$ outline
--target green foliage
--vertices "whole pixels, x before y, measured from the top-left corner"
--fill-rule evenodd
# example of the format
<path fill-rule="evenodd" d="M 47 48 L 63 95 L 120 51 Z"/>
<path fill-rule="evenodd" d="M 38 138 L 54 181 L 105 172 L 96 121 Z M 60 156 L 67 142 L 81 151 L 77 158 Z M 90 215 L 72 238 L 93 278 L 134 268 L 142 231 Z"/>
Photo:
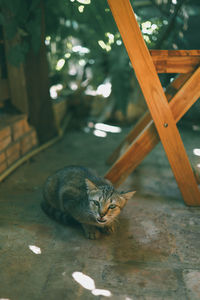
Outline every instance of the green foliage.
<path fill-rule="evenodd" d="M 36 52 L 38 51 L 40 46 L 41 40 L 41 8 L 39 0 L 31 0 L 27 1 L 23 0 L 0 0 L 0 12 L 1 10 L 0 19 L 0 24 L 3 25 L 6 40 L 11 41 L 12 45 L 8 53 L 8 57 L 11 63 L 16 66 L 19 66 L 21 62 L 23 62 L 29 50 L 32 49 Z"/>
<path fill-rule="evenodd" d="M 51 11 L 51 15 L 49 12 L 50 7 L 46 5 L 46 15 L 47 33 L 51 38 L 48 48 L 49 50 L 49 57 L 52 83 L 62 82 L 64 86 L 70 89 L 69 83 L 74 80 L 78 82 L 87 78 L 87 71 L 90 70 L 92 75 L 88 83 L 94 90 L 108 78 L 112 83 L 112 89 L 116 102 L 116 107 L 124 110 L 126 106 L 129 92 L 130 72 L 129 60 L 122 44 L 119 33 L 106 1 L 102 0 L 101 2 L 92 0 L 90 4 L 83 4 L 84 1 L 69 1 L 67 2 L 59 1 L 56 10 Z M 56 70 L 57 61 L 65 59 L 65 66 L 60 70 Z M 77 73 L 73 75 L 69 75 L 72 65 L 76 68 Z M 86 51 L 76 51 L 75 48 L 77 45 L 84 47 Z M 58 13 L 57 9 L 61 9 L 62 15 Z M 57 26 L 57 31 L 55 28 L 55 23 Z M 59 23 L 57 18 L 59 15 Z M 116 42 L 120 43 L 117 46 Z M 79 76 L 82 72 L 82 77 Z M 63 8 L 63 2 L 65 5 Z"/>
<path fill-rule="evenodd" d="M 10 48 L 8 55 L 10 63 L 14 65 L 14 66 L 18 66 L 20 63 L 24 61 L 26 53 L 27 53 L 28 46 L 25 42 L 23 43 L 14 45 L 14 46 Z"/>
<path fill-rule="evenodd" d="M 89 79 L 89 84 L 94 90 L 108 78 L 112 84 L 112 96 L 115 100 L 115 108 L 124 111 L 125 113 L 130 96 L 131 90 L 131 80 L 133 73 L 128 56 L 122 43 L 121 38 L 106 0 L 97 1 L 95 0 L 88 1 L 80 0 L 74 0 L 68 1 L 58 0 L 55 8 L 53 0 L 46 1 L 45 9 L 46 13 L 46 33 L 50 38 L 48 47 L 52 84 L 61 82 L 66 89 L 70 90 L 70 81 L 80 82 L 87 78 L 87 70 L 90 69 L 93 77 Z M 145 40 L 149 48 L 163 48 L 167 49 L 175 47 L 173 45 L 179 41 L 178 32 L 182 29 L 184 22 L 184 16 L 180 14 L 176 16 L 174 23 L 172 11 L 176 12 L 176 7 L 171 0 L 161 4 L 152 6 L 152 14 L 148 15 L 143 7 L 139 8 L 135 7 L 135 10 L 139 24 Z M 77 45 L 89 49 L 88 53 L 82 53 L 74 50 Z M 62 68 L 57 68 L 57 63 L 62 60 L 65 62 Z M 171 18 L 173 22 L 173 30 L 168 31 L 169 26 L 171 26 Z M 76 70 L 76 74 L 71 74 L 72 65 Z M 134 8 L 134 1 L 132 1 L 133 6 Z M 82 73 L 82 78 L 79 74 Z"/>
<path fill-rule="evenodd" d="M 131 91 L 131 86 L 130 82 L 133 75 L 133 71 L 119 33 L 106 0 L 8 0 L 0 0 L 0 24 L 3 25 L 6 39 L 10 40 L 14 39 L 14 43 L 9 52 L 9 58 L 11 63 L 17 66 L 23 61 L 30 50 L 36 53 L 39 49 L 41 44 L 41 36 L 42 20 L 45 20 L 45 30 L 46 42 L 50 67 L 50 72 L 51 84 L 62 83 L 69 93 L 71 87 L 70 83 L 75 81 L 79 87 L 83 81 L 87 79 L 90 87 L 95 89 L 106 80 L 110 80 L 112 84 L 112 96 L 115 100 L 115 108 L 125 111 Z M 179 11 L 185 0 L 176 0 L 174 5 L 171 0 L 165 1 L 160 5 L 156 5 L 157 1 L 144 1 L 151 4 L 147 8 L 144 6 L 138 6 L 135 4 L 140 2 L 131 0 L 132 4 L 145 40 L 149 48 L 162 48 L 169 49 L 175 46 L 184 45 L 185 41 L 178 33 L 182 30 L 185 25 L 185 15 Z"/>

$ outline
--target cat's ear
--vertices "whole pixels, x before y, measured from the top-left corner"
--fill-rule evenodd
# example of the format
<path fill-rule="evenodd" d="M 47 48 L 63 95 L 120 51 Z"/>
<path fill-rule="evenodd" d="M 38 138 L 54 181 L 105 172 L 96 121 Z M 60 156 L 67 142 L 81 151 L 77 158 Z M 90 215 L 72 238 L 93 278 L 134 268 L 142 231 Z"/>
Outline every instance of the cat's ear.
<path fill-rule="evenodd" d="M 86 178 L 85 181 L 88 192 L 96 191 L 97 189 L 96 185 L 91 181 L 90 180 Z"/>
<path fill-rule="evenodd" d="M 122 192 L 121 194 L 123 197 L 123 199 L 124 197 L 127 202 L 131 197 L 132 199 L 132 197 L 136 192 L 137 191 L 132 191 L 130 192 L 125 192 L 127 193 Z"/>

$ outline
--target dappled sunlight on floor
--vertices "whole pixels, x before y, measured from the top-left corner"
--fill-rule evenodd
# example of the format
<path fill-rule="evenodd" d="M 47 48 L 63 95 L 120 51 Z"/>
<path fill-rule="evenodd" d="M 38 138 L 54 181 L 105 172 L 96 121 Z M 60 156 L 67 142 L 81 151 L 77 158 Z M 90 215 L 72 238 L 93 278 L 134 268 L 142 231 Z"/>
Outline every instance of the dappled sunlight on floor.
<path fill-rule="evenodd" d="M 121 133 L 122 129 L 118 126 L 109 125 L 104 123 L 98 123 L 88 122 L 88 123 L 87 127 L 84 128 L 84 132 L 89 133 L 91 130 L 95 136 L 99 137 L 103 137 L 103 138 L 107 137 L 107 133 L 111 133 L 115 134 L 117 133 Z"/>
<path fill-rule="evenodd" d="M 34 253 L 37 254 L 41 254 L 42 253 L 40 248 L 34 245 L 29 245 L 29 249 Z"/>
<path fill-rule="evenodd" d="M 195 148 L 194 150 L 193 148 L 193 154 L 197 156 L 200 156 L 200 149 L 199 148 Z"/>
<path fill-rule="evenodd" d="M 110 291 L 109 290 L 101 289 L 96 289 L 94 280 L 90 277 L 89 276 L 84 274 L 81 272 L 74 272 L 72 275 L 72 276 L 76 282 L 77 282 L 84 288 L 91 291 L 92 294 L 96 296 L 100 296 L 110 297 L 112 295 Z"/>

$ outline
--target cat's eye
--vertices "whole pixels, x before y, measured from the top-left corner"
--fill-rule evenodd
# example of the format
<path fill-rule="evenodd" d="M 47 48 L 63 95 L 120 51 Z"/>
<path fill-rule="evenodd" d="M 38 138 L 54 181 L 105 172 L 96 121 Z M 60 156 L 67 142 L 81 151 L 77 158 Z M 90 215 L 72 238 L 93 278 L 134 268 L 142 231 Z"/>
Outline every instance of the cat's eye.
<path fill-rule="evenodd" d="M 113 209 L 117 207 L 116 206 L 115 204 L 111 204 L 109 207 L 109 209 Z"/>
<path fill-rule="evenodd" d="M 97 206 L 99 207 L 99 202 L 95 200 L 93 200 L 93 203 Z"/>

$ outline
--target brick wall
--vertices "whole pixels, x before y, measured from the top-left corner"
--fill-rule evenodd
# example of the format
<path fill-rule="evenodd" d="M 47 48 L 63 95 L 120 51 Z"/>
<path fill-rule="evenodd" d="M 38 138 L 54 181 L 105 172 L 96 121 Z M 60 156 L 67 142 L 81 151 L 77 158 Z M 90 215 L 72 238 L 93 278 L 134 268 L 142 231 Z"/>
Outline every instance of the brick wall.
<path fill-rule="evenodd" d="M 15 116 L 6 116 L 0 119 L 0 174 L 8 168 L 15 162 L 24 155 L 35 147 L 36 147 L 38 143 L 35 129 L 28 124 L 26 115 L 17 115 Z"/>

